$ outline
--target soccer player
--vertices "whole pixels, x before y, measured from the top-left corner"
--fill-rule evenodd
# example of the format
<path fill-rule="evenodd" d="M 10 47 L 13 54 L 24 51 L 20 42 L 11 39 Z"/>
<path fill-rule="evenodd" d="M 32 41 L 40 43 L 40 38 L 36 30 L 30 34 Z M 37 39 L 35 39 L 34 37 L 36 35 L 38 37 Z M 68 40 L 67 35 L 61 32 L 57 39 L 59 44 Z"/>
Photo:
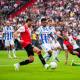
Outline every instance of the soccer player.
<path fill-rule="evenodd" d="M 66 59 L 65 64 L 67 64 L 68 57 L 68 53 L 67 48 L 65 45 L 66 44 L 63 44 L 61 45 L 59 41 L 58 42 L 58 38 L 59 36 L 62 40 L 62 35 L 60 34 L 61 32 L 56 30 L 54 26 L 55 26 L 56 23 L 52 20 L 50 18 L 48 21 L 48 25 L 50 30 L 49 32 L 50 32 L 51 39 L 52 37 L 51 43 L 51 47 L 53 50 L 53 61 L 55 61 L 59 62 L 58 56 L 61 50 L 64 50 L 65 51 L 65 55 Z M 63 48 L 62 46 L 63 45 Z"/>
<path fill-rule="evenodd" d="M 14 37 L 17 38 L 19 33 L 21 38 L 19 41 L 24 49 L 25 49 L 28 55 L 28 59 L 18 63 L 14 64 L 15 69 L 18 70 L 20 69 L 18 68 L 22 65 L 25 65 L 33 62 L 34 60 L 34 52 L 36 52 L 38 54 L 41 61 L 46 68 L 49 66 L 45 63 L 45 61 L 43 57 L 42 58 L 41 52 L 38 48 L 33 46 L 32 44 L 31 35 L 31 29 L 30 29 L 32 25 L 32 20 L 31 19 L 27 19 L 25 25 L 21 27 L 14 33 Z"/>
<path fill-rule="evenodd" d="M 77 55 L 80 59 L 80 48 L 79 47 L 74 40 L 71 40 L 71 38 L 69 39 L 69 38 L 65 36 L 64 39 L 64 43 L 66 46 L 68 50 L 72 55 Z M 70 43 L 70 40 L 72 41 Z"/>
<path fill-rule="evenodd" d="M 54 53 L 53 54 L 53 59 L 54 61 L 58 61 L 59 62 L 58 58 L 57 57 L 60 52 L 59 53 L 59 49 L 61 49 L 61 47 L 58 41 L 57 42 L 57 37 L 55 28 L 54 25 L 55 27 L 53 20 L 51 19 L 49 19 L 47 20 L 49 29 L 50 35 L 50 44 L 52 49 Z"/>
<path fill-rule="evenodd" d="M 63 48 L 62 47 L 58 41 L 58 39 L 57 41 L 58 37 L 63 37 L 59 34 L 61 33 L 56 31 L 54 25 L 55 27 L 55 23 L 52 19 L 48 19 L 48 23 L 50 35 L 51 36 L 50 41 L 52 42 L 50 42 L 52 50 L 53 50 L 53 61 L 55 61 L 59 62 L 58 56 L 60 52 Z M 63 45 L 65 52 L 66 54 L 66 48 L 64 44 Z M 67 54 L 66 56 L 66 60 L 67 60 Z M 68 61 L 64 62 L 66 63 Z"/>
<path fill-rule="evenodd" d="M 70 43 L 69 46 L 71 44 L 70 48 L 68 48 L 71 53 L 72 54 L 78 56 L 80 59 L 80 47 L 79 46 L 73 38 L 70 32 L 68 36 L 68 38 Z M 71 64 L 73 66 L 80 66 L 80 63 L 76 63 L 75 64 L 74 59 Z"/>
<path fill-rule="evenodd" d="M 6 21 L 5 24 L 6 25 L 3 29 L 3 37 L 5 42 L 5 46 L 7 49 L 8 53 L 8 57 L 11 58 L 12 58 L 11 55 L 10 49 L 12 49 L 13 57 L 16 58 L 16 54 L 14 46 L 14 41 L 13 34 L 14 30 L 9 21 Z"/>
<path fill-rule="evenodd" d="M 49 42 L 50 35 L 49 28 L 47 25 L 47 21 L 46 18 L 42 18 L 41 21 L 41 26 L 37 29 L 36 34 L 38 34 L 39 39 L 41 43 L 41 47 L 45 52 L 46 54 L 44 56 L 45 61 L 48 61 L 52 55 L 52 51 L 51 46 Z"/>

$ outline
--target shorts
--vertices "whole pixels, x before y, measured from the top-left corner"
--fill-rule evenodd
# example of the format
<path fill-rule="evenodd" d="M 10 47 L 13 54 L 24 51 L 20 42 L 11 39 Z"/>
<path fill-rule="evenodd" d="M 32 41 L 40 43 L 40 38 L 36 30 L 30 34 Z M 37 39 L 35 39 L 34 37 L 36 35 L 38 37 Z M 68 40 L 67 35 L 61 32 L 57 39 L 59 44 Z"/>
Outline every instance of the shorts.
<path fill-rule="evenodd" d="M 68 50 L 65 44 L 63 42 L 63 48 L 64 50 Z"/>
<path fill-rule="evenodd" d="M 80 48 L 76 48 L 78 49 L 73 49 L 73 51 L 77 51 L 79 54 L 77 55 L 80 59 Z M 75 55 L 72 51 L 71 54 Z"/>
<path fill-rule="evenodd" d="M 56 41 L 52 41 L 51 46 L 52 49 L 58 48 L 62 48 L 61 47 L 58 41 L 54 42 Z"/>
<path fill-rule="evenodd" d="M 46 52 L 50 51 L 51 49 L 51 45 L 48 43 L 43 43 L 41 46 L 42 49 Z"/>
<path fill-rule="evenodd" d="M 7 47 L 11 45 L 14 45 L 14 40 L 5 40 L 5 47 Z"/>
<path fill-rule="evenodd" d="M 31 44 L 28 45 L 24 48 L 26 51 L 28 55 L 28 58 L 30 56 L 34 56 L 33 48 Z"/>
<path fill-rule="evenodd" d="M 78 49 L 74 49 L 73 51 L 76 51 L 80 53 L 80 48 L 76 48 Z"/>

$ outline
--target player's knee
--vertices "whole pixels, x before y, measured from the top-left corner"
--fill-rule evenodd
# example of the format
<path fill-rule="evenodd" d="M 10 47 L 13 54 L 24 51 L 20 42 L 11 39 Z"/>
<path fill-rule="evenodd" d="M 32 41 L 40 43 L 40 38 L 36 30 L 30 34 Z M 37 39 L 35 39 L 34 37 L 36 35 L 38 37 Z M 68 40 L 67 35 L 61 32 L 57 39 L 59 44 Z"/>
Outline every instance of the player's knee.
<path fill-rule="evenodd" d="M 52 55 L 52 51 L 50 51 L 52 50 L 48 51 L 49 56 L 51 57 Z"/>
<path fill-rule="evenodd" d="M 34 58 L 35 57 L 31 56 L 29 58 L 30 63 L 34 62 Z"/>
<path fill-rule="evenodd" d="M 40 49 L 37 53 L 39 56 L 41 53 Z"/>
<path fill-rule="evenodd" d="M 39 48 L 35 47 L 34 46 L 33 50 L 36 54 L 40 55 L 41 54 L 41 50 Z"/>

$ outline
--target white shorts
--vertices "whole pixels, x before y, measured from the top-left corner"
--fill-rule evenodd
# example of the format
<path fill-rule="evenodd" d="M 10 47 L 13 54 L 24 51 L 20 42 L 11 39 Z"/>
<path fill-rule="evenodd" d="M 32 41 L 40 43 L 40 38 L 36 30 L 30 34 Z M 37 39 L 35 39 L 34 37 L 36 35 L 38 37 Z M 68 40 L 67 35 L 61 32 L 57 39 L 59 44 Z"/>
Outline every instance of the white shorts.
<path fill-rule="evenodd" d="M 64 50 L 67 50 L 67 48 L 65 44 L 63 43 Z"/>
<path fill-rule="evenodd" d="M 56 41 L 52 41 L 51 46 L 52 49 L 58 48 L 62 48 L 61 47 L 58 41 L 54 42 Z"/>
<path fill-rule="evenodd" d="M 51 50 L 51 45 L 48 43 L 43 43 L 41 46 L 44 51 L 47 52 L 50 50 Z"/>
<path fill-rule="evenodd" d="M 7 47 L 11 45 L 14 45 L 14 40 L 5 40 L 5 47 Z"/>

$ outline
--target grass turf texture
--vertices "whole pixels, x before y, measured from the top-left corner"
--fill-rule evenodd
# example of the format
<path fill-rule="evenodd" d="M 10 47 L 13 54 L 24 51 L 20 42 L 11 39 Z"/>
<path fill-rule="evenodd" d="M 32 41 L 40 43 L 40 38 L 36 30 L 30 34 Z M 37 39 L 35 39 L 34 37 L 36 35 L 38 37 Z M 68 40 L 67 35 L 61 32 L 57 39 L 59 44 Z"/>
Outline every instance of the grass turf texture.
<path fill-rule="evenodd" d="M 78 66 L 74 67 L 76 66 L 71 66 L 71 60 L 74 59 L 75 59 L 76 62 L 79 62 L 80 61 L 79 58 L 75 57 L 77 56 L 69 55 L 69 60 L 67 65 L 64 64 L 65 60 L 65 56 L 63 55 L 65 55 L 62 51 L 58 57 L 60 61 L 58 64 L 58 67 L 55 69 L 54 70 L 50 69 L 46 70 L 42 65 L 37 55 L 35 53 L 35 62 L 29 65 L 23 66 L 21 66 L 19 71 L 15 71 L 13 65 L 15 63 L 26 59 L 26 52 L 24 51 L 18 51 L 16 52 L 18 57 L 18 59 L 8 59 L 7 56 L 7 52 L 5 51 L 0 51 L 0 80 L 79 80 L 80 78 L 79 73 L 80 75 L 80 67 Z M 51 63 L 49 62 L 53 59 L 50 59 L 48 63 Z"/>

